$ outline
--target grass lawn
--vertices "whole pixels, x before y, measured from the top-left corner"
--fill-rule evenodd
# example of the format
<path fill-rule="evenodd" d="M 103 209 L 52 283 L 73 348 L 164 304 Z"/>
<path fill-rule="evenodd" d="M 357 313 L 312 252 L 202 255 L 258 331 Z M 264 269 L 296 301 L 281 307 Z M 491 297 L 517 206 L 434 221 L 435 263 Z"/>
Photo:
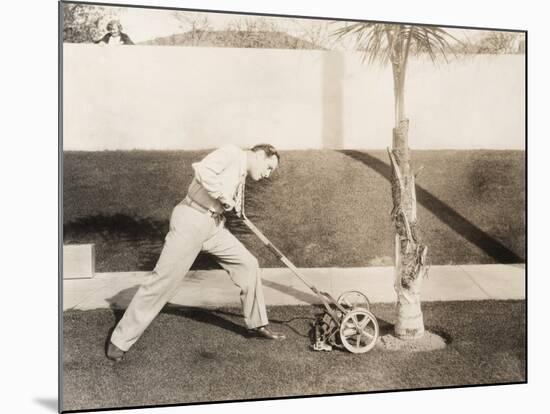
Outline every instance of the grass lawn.
<path fill-rule="evenodd" d="M 273 327 L 287 334 L 287 341 L 277 342 L 245 338 L 241 314 L 236 309 L 213 309 L 209 310 L 169 306 L 159 315 L 121 363 L 114 363 L 104 356 L 105 341 L 120 312 L 115 310 L 69 311 L 64 313 L 63 410 L 71 410 L 129 406 L 137 406 L 327 394 L 481 384 L 494 384 L 526 381 L 525 301 L 477 301 L 473 302 L 431 302 L 423 305 L 426 328 L 441 335 L 449 343 L 443 350 L 411 353 L 376 348 L 367 354 L 357 355 L 337 350 L 327 353 L 316 352 L 309 349 L 308 331 L 317 309 L 310 307 L 273 307 L 268 310 Z M 379 321 L 382 335 L 392 330 L 394 305 L 376 304 L 372 308 Z"/>
<path fill-rule="evenodd" d="M 247 214 L 275 245 L 299 267 L 346 267 L 392 265 L 392 225 L 389 215 L 391 208 L 388 156 L 384 151 L 351 151 L 305 150 L 283 152 L 281 165 L 268 184 L 249 183 L 247 187 Z M 63 215 L 64 244 L 92 242 L 96 244 L 96 271 L 151 270 L 157 261 L 167 229 L 171 210 L 184 197 L 192 175 L 191 163 L 199 160 L 208 152 L 166 151 L 114 151 L 110 152 L 64 152 Z M 418 216 L 433 264 L 505 263 L 524 262 L 525 255 L 525 151 L 413 151 L 412 158 L 415 168 L 425 166 L 417 179 Z M 228 225 L 265 267 L 277 267 L 281 264 L 236 220 L 230 217 Z M 213 263 L 202 256 L 195 266 L 208 267 Z"/>

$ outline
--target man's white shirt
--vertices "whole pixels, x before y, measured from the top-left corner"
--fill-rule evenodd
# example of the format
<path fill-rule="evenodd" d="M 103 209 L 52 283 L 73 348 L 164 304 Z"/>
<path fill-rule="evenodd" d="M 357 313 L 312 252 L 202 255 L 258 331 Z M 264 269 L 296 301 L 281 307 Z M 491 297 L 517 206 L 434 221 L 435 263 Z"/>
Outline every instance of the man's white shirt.
<path fill-rule="evenodd" d="M 246 176 L 246 152 L 237 146 L 231 145 L 225 145 L 214 151 L 205 157 L 202 161 L 192 164 L 195 174 L 195 178 L 213 199 L 219 200 L 223 204 L 231 208 L 235 207 L 239 184 L 244 184 Z"/>

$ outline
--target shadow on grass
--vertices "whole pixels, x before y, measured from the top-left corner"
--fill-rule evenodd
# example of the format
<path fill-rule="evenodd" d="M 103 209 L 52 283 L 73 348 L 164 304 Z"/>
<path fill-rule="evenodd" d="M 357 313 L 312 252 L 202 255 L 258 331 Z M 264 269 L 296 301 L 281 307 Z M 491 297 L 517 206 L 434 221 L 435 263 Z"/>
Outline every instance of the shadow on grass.
<path fill-rule="evenodd" d="M 244 325 L 240 325 L 221 315 L 233 317 L 241 316 L 240 314 L 193 307 L 188 307 L 169 304 L 163 308 L 162 313 L 168 314 L 193 320 L 199 322 L 209 324 L 245 337 L 249 336 L 248 330 Z"/>
<path fill-rule="evenodd" d="M 165 237 L 169 229 L 169 222 L 164 220 L 158 220 L 150 217 L 144 218 L 118 213 L 111 215 L 99 214 L 83 217 L 64 224 L 63 229 L 64 244 L 79 243 L 95 243 L 99 254 L 107 251 L 112 254 L 113 245 L 119 246 L 130 245 L 124 251 L 131 251 L 138 256 L 135 271 L 150 271 L 155 267 L 161 252 Z M 196 270 L 221 269 L 213 257 L 206 253 L 200 253 L 190 269 Z"/>
<path fill-rule="evenodd" d="M 178 305 L 167 303 L 163 308 L 160 313 L 183 317 L 200 322 L 211 324 L 238 334 L 244 336 L 248 335 L 247 329 L 244 325 L 239 325 L 224 317 L 222 315 L 230 317 L 242 317 L 243 314 L 217 310 Z M 122 318 L 126 309 L 139 288 L 139 285 L 124 289 L 115 295 L 105 300 L 109 303 L 109 309 L 113 312 L 115 323 L 108 333 L 105 346 L 107 346 L 113 330 L 116 325 Z"/>
<path fill-rule="evenodd" d="M 246 338 L 249 338 L 255 335 L 249 333 L 248 329 L 245 325 L 242 313 L 238 311 L 232 311 L 221 309 L 208 309 L 167 304 L 162 311 L 162 313 L 183 317 L 191 320 L 216 326 L 223 329 L 237 334 Z M 306 337 L 309 335 L 301 332 L 290 324 L 296 321 L 308 320 L 313 322 L 313 315 L 311 318 L 303 317 L 295 317 L 285 320 L 273 318 L 269 318 L 269 326 L 273 325 L 284 326 L 292 331 L 299 336 Z M 241 323 L 236 323 L 231 320 L 235 318 L 239 319 Z"/>
<path fill-rule="evenodd" d="M 416 184 L 417 200 L 418 202 L 453 230 L 475 245 L 498 262 L 503 263 L 511 263 L 524 262 L 524 258 L 520 257 L 497 240 L 476 226 L 448 205 L 436 197 L 420 186 Z M 391 170 L 389 165 L 374 157 L 364 152 L 353 150 L 343 150 L 339 152 L 361 162 L 372 169 L 384 178 L 389 181 L 391 180 Z"/>
<path fill-rule="evenodd" d="M 118 213 L 113 215 L 97 214 L 79 218 L 71 222 L 64 224 L 63 228 L 64 242 L 69 243 L 76 241 L 80 242 L 82 238 L 87 236 L 102 240 L 130 241 L 151 240 L 163 240 L 168 230 L 168 221 L 158 220 L 150 218 L 141 218 L 124 214 Z"/>
<path fill-rule="evenodd" d="M 242 312 L 222 309 L 211 309 L 177 305 L 169 303 L 163 307 L 160 313 L 181 317 L 199 322 L 216 326 L 225 330 L 247 338 L 251 336 L 247 328 L 244 323 Z M 288 319 L 282 319 L 270 318 L 270 324 L 275 325 L 284 326 L 299 336 L 313 338 L 313 326 L 316 316 L 322 315 L 325 310 L 324 306 L 313 303 L 319 299 L 314 295 L 309 295 L 296 290 L 294 294 L 299 299 L 311 303 L 311 317 L 295 317 Z M 123 316 L 125 311 L 133 297 L 140 286 L 134 286 L 118 292 L 116 295 L 106 299 L 109 304 L 110 309 L 113 313 L 115 322 L 107 334 L 105 342 L 106 348 L 115 326 Z M 377 318 L 380 330 L 380 335 L 393 332 L 394 325 L 378 317 Z M 309 332 L 303 332 L 298 328 L 292 325 L 297 321 L 300 322 L 305 320 L 310 321 Z M 240 319 L 239 323 L 232 322 L 235 318 Z M 289 289 L 285 287 L 285 293 Z"/>
<path fill-rule="evenodd" d="M 430 332 L 439 336 L 443 339 L 446 345 L 450 345 L 453 341 L 454 340 L 451 334 L 444 328 L 440 326 L 425 326 L 425 331 Z"/>
<path fill-rule="evenodd" d="M 246 328 L 218 315 L 220 311 L 177 305 L 168 303 L 163 308 L 160 313 L 183 317 L 197 321 L 211 324 L 236 333 L 240 335 L 246 336 L 247 332 Z M 122 318 L 126 309 L 140 286 L 135 286 L 123 290 L 106 300 L 109 304 L 110 309 L 113 313 L 115 322 L 113 327 L 109 330 L 105 344 L 107 346 L 114 328 Z M 238 316 L 237 314 L 231 313 L 226 313 L 227 316 Z"/>
<path fill-rule="evenodd" d="M 151 271 L 155 266 L 160 256 L 165 237 L 169 229 L 169 219 L 161 220 L 151 217 L 142 217 L 125 213 L 117 213 L 111 214 L 99 213 L 77 218 L 63 224 L 63 244 L 94 243 L 96 250 L 96 262 L 99 271 L 122 271 L 126 270 L 139 271 Z M 259 217 L 257 212 L 262 210 L 261 202 L 269 190 L 270 182 L 259 184 L 250 180 L 247 185 L 246 200 L 247 210 L 251 219 L 255 220 Z M 194 270 L 221 269 L 214 257 L 202 251 L 197 257 L 190 269 Z M 234 213 L 226 213 L 226 226 L 235 236 L 250 234 L 250 231 Z"/>

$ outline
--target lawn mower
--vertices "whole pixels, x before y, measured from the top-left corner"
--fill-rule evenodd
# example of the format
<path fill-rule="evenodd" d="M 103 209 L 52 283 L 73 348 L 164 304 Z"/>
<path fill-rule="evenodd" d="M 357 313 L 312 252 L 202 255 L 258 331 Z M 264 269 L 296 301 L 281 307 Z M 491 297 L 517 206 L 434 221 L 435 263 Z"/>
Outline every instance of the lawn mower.
<path fill-rule="evenodd" d="M 325 309 L 323 313 L 317 316 L 314 325 L 314 341 L 312 348 L 317 351 L 331 351 L 333 347 L 344 348 L 352 353 L 365 353 L 372 349 L 375 345 L 379 335 L 379 327 L 376 318 L 370 311 L 370 304 L 367 296 L 358 291 L 349 291 L 342 293 L 336 301 L 329 293 L 321 291 L 307 281 L 299 271 L 263 234 L 245 215 L 241 210 L 241 216 L 244 223 L 267 247 L 285 265 L 307 286 L 319 297 Z"/>

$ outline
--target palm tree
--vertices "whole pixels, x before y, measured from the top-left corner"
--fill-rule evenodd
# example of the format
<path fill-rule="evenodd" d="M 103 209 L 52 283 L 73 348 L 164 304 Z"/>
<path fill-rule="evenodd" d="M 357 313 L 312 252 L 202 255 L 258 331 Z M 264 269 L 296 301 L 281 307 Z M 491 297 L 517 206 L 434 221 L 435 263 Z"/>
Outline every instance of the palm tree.
<path fill-rule="evenodd" d="M 424 333 L 424 326 L 420 296 L 421 284 L 428 271 L 427 258 L 428 247 L 422 243 L 416 212 L 415 175 L 412 171 L 408 143 L 408 135 L 409 121 L 406 116 L 405 107 L 405 82 L 408 62 L 411 55 L 427 55 L 434 63 L 442 59 L 447 62 L 446 53 L 454 51 L 450 41 L 459 41 L 448 32 L 438 27 L 418 26 L 403 24 L 388 24 L 364 22 L 343 26 L 332 33 L 339 38 L 351 38 L 363 53 L 363 58 L 371 63 L 378 61 L 384 65 L 391 63 L 393 74 L 394 100 L 394 122 L 392 147 L 388 152 L 392 169 L 391 189 L 393 204 L 392 217 L 395 228 L 395 281 L 394 286 L 397 296 L 397 306 L 398 312 L 394 335 L 403 339 L 419 339 Z"/>

